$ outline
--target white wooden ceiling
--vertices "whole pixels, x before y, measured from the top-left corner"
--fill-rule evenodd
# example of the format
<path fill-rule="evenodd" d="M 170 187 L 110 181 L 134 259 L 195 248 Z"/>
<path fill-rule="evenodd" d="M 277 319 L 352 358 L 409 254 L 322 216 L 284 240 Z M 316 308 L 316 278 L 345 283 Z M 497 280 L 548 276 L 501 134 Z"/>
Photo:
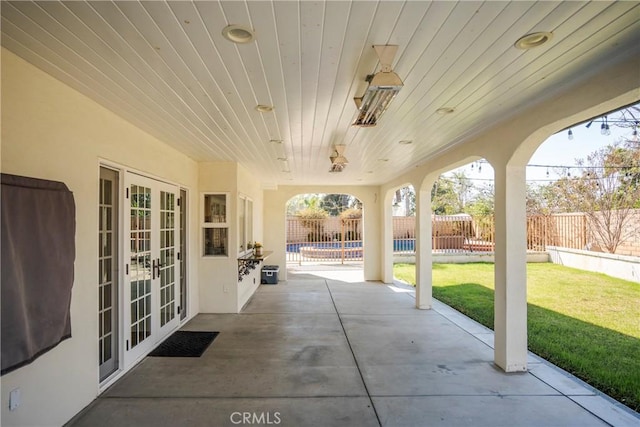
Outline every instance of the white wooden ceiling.
<path fill-rule="evenodd" d="M 620 55 L 640 54 L 640 2 L 566 1 L 519 2 L 333 1 L 198 1 L 130 1 L 2 2 L 2 45 L 160 139 L 199 161 L 227 160 L 242 163 L 267 185 L 282 184 L 378 184 L 390 180 L 451 144 L 456 143 L 540 100 Z M 375 128 L 351 127 L 357 111 L 353 99 L 366 89 L 365 76 L 380 69 L 373 45 L 394 44 L 400 46 L 392 68 L 403 80 L 405 85 Z M 256 40 L 249 44 L 233 44 L 220 34 L 227 24 L 237 24 L 255 29 Z M 552 31 L 554 36 L 550 43 L 529 51 L 515 49 L 515 40 L 534 31 Z M 329 174 L 331 146 L 344 143 L 349 164 L 343 173 Z M 276 110 L 266 114 L 255 111 L 256 104 L 274 105 Z M 439 107 L 455 107 L 455 113 L 443 116 L 435 112 Z M 407 146 L 398 143 L 404 140 L 414 141 Z"/>

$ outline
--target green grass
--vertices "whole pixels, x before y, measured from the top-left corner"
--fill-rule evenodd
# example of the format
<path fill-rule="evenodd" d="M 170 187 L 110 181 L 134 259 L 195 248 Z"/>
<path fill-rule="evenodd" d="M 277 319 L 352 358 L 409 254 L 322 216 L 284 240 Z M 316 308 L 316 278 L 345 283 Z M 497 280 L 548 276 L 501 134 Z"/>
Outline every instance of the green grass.
<path fill-rule="evenodd" d="M 528 344 L 531 351 L 568 371 L 635 410 L 640 411 L 640 284 L 614 278 L 604 275 L 546 263 L 542 264 L 528 264 L 527 272 L 528 328 Z M 493 330 L 494 292 L 494 264 L 433 264 L 433 296 Z M 395 277 L 415 285 L 415 266 L 411 264 L 395 264 L 394 269 Z"/>

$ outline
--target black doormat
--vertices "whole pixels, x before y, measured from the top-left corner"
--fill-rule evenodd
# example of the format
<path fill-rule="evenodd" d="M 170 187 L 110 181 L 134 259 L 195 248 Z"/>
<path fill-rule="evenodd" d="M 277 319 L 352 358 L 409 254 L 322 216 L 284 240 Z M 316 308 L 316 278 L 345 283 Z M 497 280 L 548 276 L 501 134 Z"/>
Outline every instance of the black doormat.
<path fill-rule="evenodd" d="M 200 357 L 217 336 L 219 332 L 187 331 L 176 331 L 151 352 L 148 356 L 157 357 Z"/>

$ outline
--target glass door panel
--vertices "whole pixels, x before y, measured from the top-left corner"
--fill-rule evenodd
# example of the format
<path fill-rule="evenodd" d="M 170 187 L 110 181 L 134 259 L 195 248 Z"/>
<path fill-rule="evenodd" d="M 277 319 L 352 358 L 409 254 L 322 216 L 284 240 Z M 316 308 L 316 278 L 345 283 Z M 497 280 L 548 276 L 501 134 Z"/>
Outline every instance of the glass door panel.
<path fill-rule="evenodd" d="M 177 205 L 178 195 L 174 188 L 160 191 L 160 243 L 159 252 L 160 256 L 156 263 L 159 280 L 160 299 L 159 310 L 160 329 L 173 329 L 178 323 L 177 309 L 179 302 L 179 265 L 177 261 L 178 241 L 179 211 Z"/>
<path fill-rule="evenodd" d="M 152 224 L 153 217 L 152 207 L 155 202 L 151 187 L 152 181 L 146 184 L 129 184 L 130 218 L 130 254 L 128 267 L 130 306 L 128 327 L 126 333 L 128 337 L 127 349 L 134 358 L 150 348 L 151 344 L 150 338 L 153 332 L 152 317 Z M 137 181 L 148 181 L 142 178 L 136 178 Z"/>
<path fill-rule="evenodd" d="M 118 306 L 118 235 L 118 172 L 101 166 L 100 171 L 99 204 L 98 209 L 99 214 L 98 275 L 98 290 L 99 302 L 98 307 L 99 333 L 98 337 L 100 382 L 104 380 L 118 369 L 119 350 L 118 343 L 119 313 Z"/>

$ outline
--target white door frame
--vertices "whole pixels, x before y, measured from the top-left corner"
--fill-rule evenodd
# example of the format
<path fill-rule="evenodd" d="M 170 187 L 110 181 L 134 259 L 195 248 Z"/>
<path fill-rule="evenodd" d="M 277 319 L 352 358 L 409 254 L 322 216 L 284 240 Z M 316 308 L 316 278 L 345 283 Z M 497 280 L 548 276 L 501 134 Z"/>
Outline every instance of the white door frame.
<path fill-rule="evenodd" d="M 180 193 L 179 187 L 129 171 L 124 171 L 124 187 L 123 210 L 124 225 L 123 234 L 124 264 L 122 285 L 123 321 L 122 347 L 124 352 L 123 367 L 127 369 L 145 356 L 169 334 L 179 326 L 179 317 L 177 310 L 180 294 L 178 279 L 180 266 L 177 260 L 180 213 L 176 203 Z M 173 205 L 171 213 L 161 205 L 161 194 L 173 195 Z M 172 237 L 170 244 L 165 241 L 171 233 Z M 174 304 L 168 304 L 166 298 L 174 300 Z M 131 207 L 134 198 L 138 207 Z M 167 280 L 171 285 L 162 289 Z M 164 250 L 161 256 L 161 242 Z M 171 219 L 166 219 L 172 213 Z"/>

